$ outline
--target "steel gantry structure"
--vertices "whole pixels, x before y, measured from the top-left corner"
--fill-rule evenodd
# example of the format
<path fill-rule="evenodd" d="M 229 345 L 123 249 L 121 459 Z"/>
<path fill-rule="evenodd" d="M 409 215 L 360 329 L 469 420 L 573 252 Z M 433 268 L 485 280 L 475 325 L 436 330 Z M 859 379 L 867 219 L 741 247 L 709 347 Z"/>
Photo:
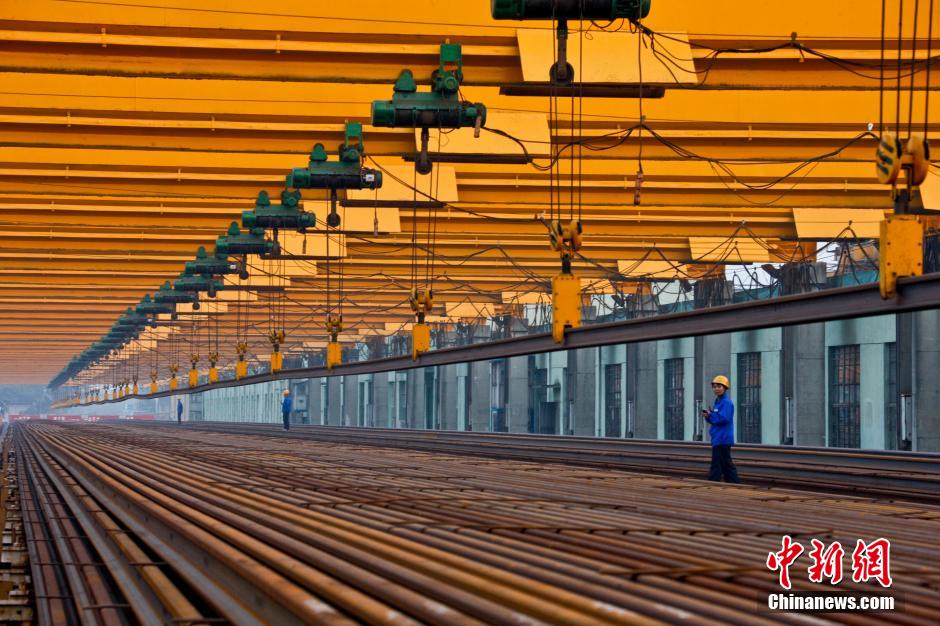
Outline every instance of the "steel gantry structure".
<path fill-rule="evenodd" d="M 304 191 L 304 209 L 316 215 L 319 226 L 306 233 L 280 233 L 281 246 L 295 259 L 251 262 L 250 290 L 233 291 L 148 331 L 138 348 L 146 364 L 150 348 L 184 338 L 183 363 L 193 351 L 206 359 L 216 332 L 220 368 L 234 366 L 236 335 L 244 333 L 249 359 L 267 359 L 266 329 L 274 306 L 287 333 L 284 351 L 323 348 L 332 336 L 324 321 L 341 300 L 344 340 L 350 342 L 407 328 L 415 316 L 409 302 L 417 283 L 434 285 L 429 320 L 444 323 L 494 314 L 546 294 L 559 265 L 540 215 L 579 213 L 585 241 L 572 265 L 591 290 L 636 289 L 629 279 L 659 276 L 709 277 L 730 264 L 803 261 L 815 255 L 816 241 L 874 237 L 892 202 L 873 174 L 881 100 L 893 125 L 895 74 L 879 77 L 881 3 L 764 2 L 656 2 L 640 33 L 626 24 L 572 26 L 568 57 L 588 90 L 551 97 L 542 93 L 554 51 L 550 24 L 493 20 L 488 2 L 454 3 L 414 0 L 406 12 L 379 0 L 360 0 L 331 7 L 285 0 L 265 11 L 249 1 L 8 0 L 0 10 L 0 221 L 0 365 L 3 382 L 47 382 L 74 356 L 104 335 L 123 311 L 179 274 L 201 245 L 208 248 L 266 190 L 276 199 L 288 172 L 305 164 L 315 143 L 331 152 L 344 141 L 347 121 L 363 123 L 365 165 L 385 174 L 382 189 L 345 192 L 338 203 L 342 226 L 331 234 L 324 229 L 331 198 L 321 191 Z M 487 105 L 486 131 L 431 129 L 432 173 L 418 177 L 411 162 L 420 144 L 420 131 L 371 125 L 371 102 L 388 98 L 402 68 L 412 68 L 420 90 L 426 90 L 445 41 L 462 45 L 461 98 Z M 887 44 L 888 57 L 902 51 L 901 86 L 915 79 L 915 95 L 901 94 L 898 108 L 917 121 L 927 118 L 924 85 L 940 86 L 940 65 L 930 66 L 927 30 L 907 2 L 906 32 Z M 935 169 L 922 188 L 920 203 L 940 210 L 940 180 Z M 624 97 L 623 85 L 666 88 L 645 98 Z M 940 119 L 926 128 L 935 139 Z"/>

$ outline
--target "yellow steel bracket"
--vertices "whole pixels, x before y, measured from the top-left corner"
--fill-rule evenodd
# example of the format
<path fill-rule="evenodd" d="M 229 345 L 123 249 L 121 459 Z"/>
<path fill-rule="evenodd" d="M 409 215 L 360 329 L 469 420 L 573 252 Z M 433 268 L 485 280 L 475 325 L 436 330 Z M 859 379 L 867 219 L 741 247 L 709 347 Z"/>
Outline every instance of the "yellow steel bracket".
<path fill-rule="evenodd" d="M 552 279 L 552 336 L 557 343 L 563 343 L 566 329 L 581 327 L 581 288 L 580 279 L 571 272 L 571 260 L 582 244 L 582 230 L 580 222 L 573 220 L 567 223 L 556 221 L 550 225 L 550 241 L 552 246 L 560 255 L 562 262 L 562 271 Z"/>
<path fill-rule="evenodd" d="M 338 341 L 338 335 L 343 329 L 343 325 L 342 316 L 338 316 L 329 315 L 326 324 L 327 331 L 329 332 L 331 339 L 327 346 L 326 361 L 327 369 L 331 370 L 337 365 L 342 364 L 342 348 Z"/>
<path fill-rule="evenodd" d="M 421 353 L 431 350 L 431 340 L 430 327 L 424 322 L 426 314 L 432 310 L 433 306 L 433 294 L 430 292 L 419 292 L 416 290 L 412 293 L 411 300 L 411 306 L 416 316 L 416 322 L 412 329 L 412 359 L 416 360 Z"/>
<path fill-rule="evenodd" d="M 236 345 L 236 350 L 238 358 L 236 365 L 236 380 L 240 380 L 247 376 L 247 363 L 244 359 L 248 349 L 248 344 L 245 342 L 238 342 Z"/>
<path fill-rule="evenodd" d="M 898 277 L 919 276 L 923 274 L 923 227 L 917 215 L 891 215 L 881 222 L 880 231 L 880 290 L 882 298 L 887 299 L 894 297 L 896 290 L 896 285 Z"/>
<path fill-rule="evenodd" d="M 139 394 L 139 390 L 138 379 L 136 376 L 133 380 L 133 387 L 132 391 L 133 395 L 137 395 Z"/>
<path fill-rule="evenodd" d="M 150 387 L 150 393 L 154 394 L 158 393 L 158 389 L 159 390 L 157 381 L 158 375 L 157 370 L 153 369 L 150 373 L 151 382 Z"/>

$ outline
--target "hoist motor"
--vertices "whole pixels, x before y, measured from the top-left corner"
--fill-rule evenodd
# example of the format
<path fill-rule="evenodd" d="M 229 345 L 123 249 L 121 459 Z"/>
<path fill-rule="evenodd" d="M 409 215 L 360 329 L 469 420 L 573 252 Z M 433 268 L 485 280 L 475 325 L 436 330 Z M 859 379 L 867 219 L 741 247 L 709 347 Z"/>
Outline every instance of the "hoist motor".
<path fill-rule="evenodd" d="M 118 319 L 115 325 L 124 328 L 130 328 L 134 329 L 141 328 L 147 325 L 148 320 L 147 316 L 137 313 L 130 307 L 128 307 L 125 312 Z"/>
<path fill-rule="evenodd" d="M 561 19 L 606 20 L 625 19 L 633 21 L 647 17 L 651 7 L 651 0 L 491 0 L 491 14 L 494 19 L 513 20 L 542 20 Z"/>
<path fill-rule="evenodd" d="M 151 320 L 156 316 L 160 314 L 171 314 L 176 310 L 172 305 L 164 303 L 158 303 L 154 301 L 149 294 L 146 294 L 135 308 L 136 312 L 147 316 Z"/>
<path fill-rule="evenodd" d="M 314 228 L 316 224 L 316 217 L 314 213 L 305 212 L 300 206 L 301 195 L 299 191 L 292 191 L 284 189 L 281 193 L 281 204 L 272 204 L 267 191 L 261 191 L 257 197 L 255 209 L 242 212 L 242 226 L 249 229 L 254 228 L 292 230 L 303 233 L 309 228 Z"/>
<path fill-rule="evenodd" d="M 394 85 L 392 99 L 387 101 L 378 100 L 372 103 L 372 125 L 376 127 L 407 128 L 421 129 L 421 146 L 416 162 L 416 171 L 421 174 L 430 174 L 432 167 L 428 150 L 429 128 L 447 130 L 474 127 L 476 137 L 486 122 L 486 105 L 461 100 L 459 90 L 463 78 L 461 45 L 446 43 L 440 46 L 440 67 L 432 73 L 430 92 L 418 92 L 413 72 L 409 69 L 403 70 Z"/>
<path fill-rule="evenodd" d="M 234 274 L 238 273 L 241 269 L 239 263 L 229 260 L 228 255 L 216 252 L 211 258 L 206 251 L 205 247 L 199 246 L 195 260 L 186 262 L 184 268 L 184 276 L 212 276 Z"/>
<path fill-rule="evenodd" d="M 237 223 L 232 222 L 226 234 L 218 237 L 215 246 L 216 255 L 249 255 L 276 254 L 280 251 L 277 242 L 266 239 L 264 228 L 252 228 L 246 233 L 242 233 Z"/>
<path fill-rule="evenodd" d="M 166 281 L 153 295 L 153 301 L 159 304 L 191 304 L 194 311 L 200 309 L 198 294 L 193 292 L 183 292 L 174 289 L 170 281 Z"/>
<path fill-rule="evenodd" d="M 197 275 L 193 276 L 189 276 L 184 273 L 173 283 L 174 290 L 180 292 L 207 293 L 208 297 L 212 298 L 216 297 L 217 293 L 224 289 L 224 284 L 220 281 L 214 279 L 210 276 Z"/>
<path fill-rule="evenodd" d="M 608 20 L 625 19 L 634 23 L 648 16 L 651 6 L 651 0 L 492 0 L 491 11 L 493 19 L 512 20 L 549 20 L 556 21 L 556 60 L 549 72 L 551 83 L 558 85 L 568 85 L 574 80 L 574 68 L 568 61 L 567 45 L 569 33 L 567 20 Z"/>
<path fill-rule="evenodd" d="M 337 211 L 337 190 L 377 189 L 382 187 L 383 180 L 381 171 L 361 166 L 364 153 L 362 126 L 360 122 L 347 122 L 345 127 L 344 142 L 339 148 L 337 161 L 329 161 L 326 150 L 320 142 L 313 147 L 307 168 L 294 168 L 287 177 L 286 182 L 287 187 L 297 189 L 324 189 L 330 192 L 330 211 L 326 220 L 328 227 L 337 228 L 340 223 L 340 217 Z"/>

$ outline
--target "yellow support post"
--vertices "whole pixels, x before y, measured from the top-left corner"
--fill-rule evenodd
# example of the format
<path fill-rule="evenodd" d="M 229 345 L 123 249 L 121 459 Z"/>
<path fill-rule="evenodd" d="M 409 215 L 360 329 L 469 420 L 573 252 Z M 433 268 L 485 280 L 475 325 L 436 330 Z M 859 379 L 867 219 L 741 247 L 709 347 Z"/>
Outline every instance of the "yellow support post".
<path fill-rule="evenodd" d="M 899 277 L 918 276 L 923 275 L 923 227 L 917 215 L 890 215 L 882 222 L 880 229 L 880 290 L 882 298 L 887 299 L 895 297 L 897 280 Z"/>

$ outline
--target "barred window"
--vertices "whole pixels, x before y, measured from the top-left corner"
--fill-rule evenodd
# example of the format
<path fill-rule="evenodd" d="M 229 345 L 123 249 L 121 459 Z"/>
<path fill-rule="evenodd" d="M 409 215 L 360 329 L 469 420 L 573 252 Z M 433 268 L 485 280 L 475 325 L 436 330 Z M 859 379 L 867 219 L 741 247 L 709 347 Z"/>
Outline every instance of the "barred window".
<path fill-rule="evenodd" d="M 860 448 L 860 345 L 855 345 L 829 347 L 829 445 L 834 447 Z"/>
<path fill-rule="evenodd" d="M 671 440 L 684 440 L 684 358 L 666 359 L 664 365 L 665 382 L 664 391 L 664 438 Z"/>
<path fill-rule="evenodd" d="M 739 353 L 737 357 L 737 406 L 738 440 L 744 443 L 760 443 L 762 438 L 761 425 L 761 352 L 750 352 L 748 353 Z"/>

